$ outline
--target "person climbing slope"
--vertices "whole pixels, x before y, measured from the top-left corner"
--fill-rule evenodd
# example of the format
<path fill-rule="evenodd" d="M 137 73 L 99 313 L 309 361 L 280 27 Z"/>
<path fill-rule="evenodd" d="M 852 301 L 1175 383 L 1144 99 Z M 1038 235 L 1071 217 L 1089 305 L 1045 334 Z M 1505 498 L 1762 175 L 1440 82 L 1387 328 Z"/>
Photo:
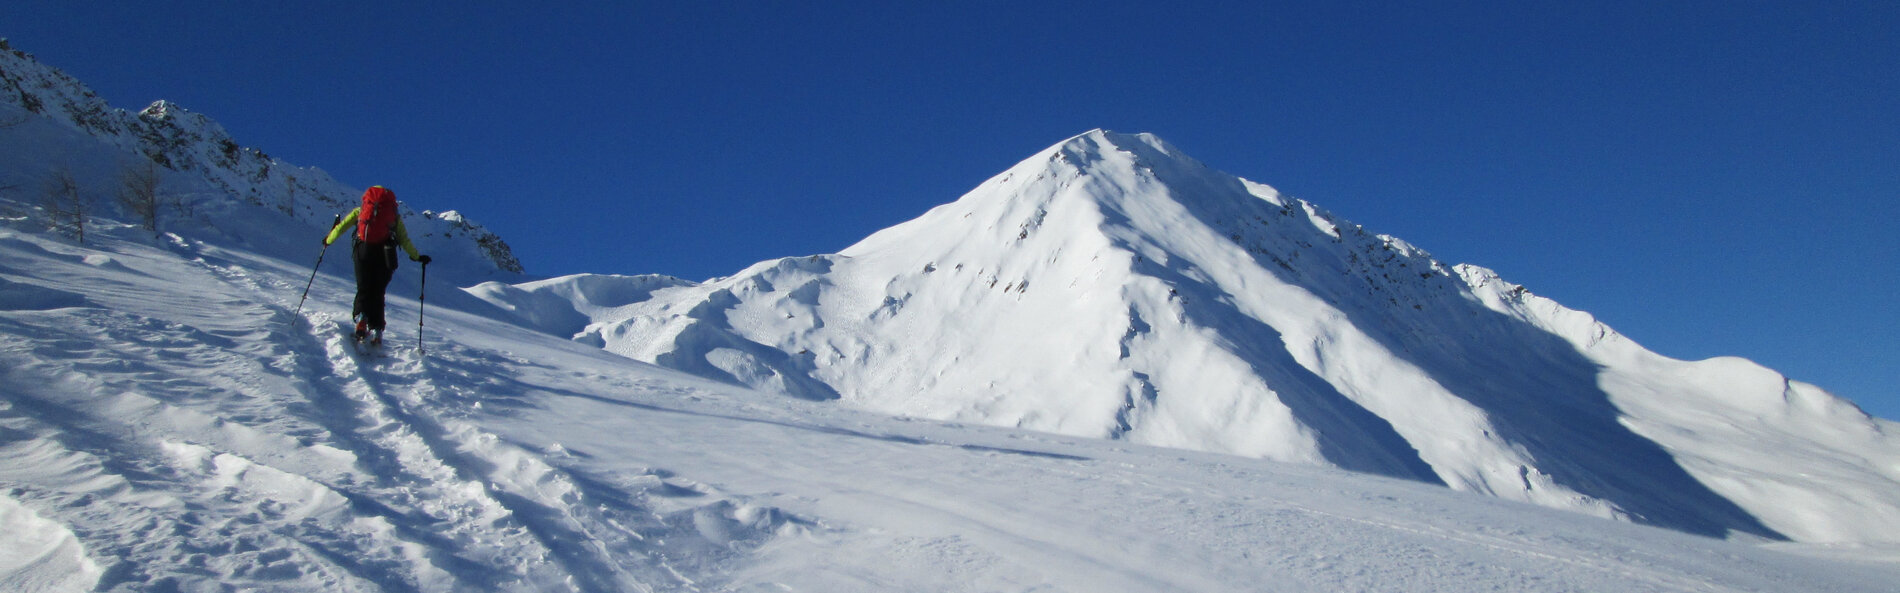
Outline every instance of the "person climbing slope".
<path fill-rule="evenodd" d="M 347 227 L 356 226 L 351 249 L 357 287 L 351 318 L 355 321 L 355 338 L 359 341 L 368 338 L 371 344 L 380 344 L 385 326 L 384 295 L 398 265 L 396 250 L 399 245 L 409 259 L 428 266 L 430 256 L 420 254 L 410 240 L 398 212 L 397 203 L 394 192 L 381 186 L 373 186 L 364 192 L 361 205 L 344 216 L 322 241 L 326 247 L 337 240 Z"/>

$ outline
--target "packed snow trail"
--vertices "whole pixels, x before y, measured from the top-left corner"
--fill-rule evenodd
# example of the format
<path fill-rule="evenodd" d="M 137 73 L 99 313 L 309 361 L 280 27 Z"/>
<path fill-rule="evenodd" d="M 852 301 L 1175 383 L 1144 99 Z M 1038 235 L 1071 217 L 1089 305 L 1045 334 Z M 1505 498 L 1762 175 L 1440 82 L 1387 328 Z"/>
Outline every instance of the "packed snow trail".
<path fill-rule="evenodd" d="M 291 313 L 309 269 L 219 244 L 104 224 L 83 247 L 41 233 L 28 220 L 0 224 L 0 526 L 0 590 L 547 591 L 1079 591 L 1385 590 L 1880 591 L 1900 577 L 1890 549 L 1796 547 L 1794 554 L 1455 493 L 1443 487 L 1241 458 L 878 415 L 747 390 L 629 361 L 595 348 L 438 304 L 431 307 L 426 358 L 393 334 L 386 358 L 359 358 L 339 329 L 352 287 L 334 268 L 319 276 L 302 316 Z M 392 332 L 414 317 L 417 303 L 391 292 Z"/>
<path fill-rule="evenodd" d="M 17 496 L 61 506 L 90 506 L 103 496 L 115 510 L 105 515 L 80 514 L 82 532 L 124 532 L 129 524 L 181 535 L 157 539 L 131 532 L 94 551 L 119 561 L 103 570 L 101 585 L 163 586 L 178 579 L 160 569 L 181 559 L 218 575 L 217 581 L 255 587 L 287 579 L 321 588 L 380 590 L 652 590 L 645 582 L 677 584 L 681 576 L 658 559 L 649 567 L 611 558 L 642 536 L 618 526 L 643 524 L 640 518 L 572 506 L 581 490 L 557 472 L 462 421 L 436 419 L 425 403 L 438 389 L 413 350 L 391 345 L 392 357 L 364 363 L 332 327 L 335 313 L 315 311 L 293 320 L 280 296 L 284 283 L 245 270 L 259 262 L 172 235 L 156 243 L 177 258 L 147 249 L 143 257 L 111 256 L 8 234 L 10 271 L 53 270 L 72 263 L 108 272 L 107 289 L 82 294 L 6 280 L 5 406 L 6 481 L 21 483 Z M 452 347 L 435 352 L 436 359 L 456 363 L 459 350 Z M 194 549 L 194 541 L 227 542 L 223 548 Z"/>

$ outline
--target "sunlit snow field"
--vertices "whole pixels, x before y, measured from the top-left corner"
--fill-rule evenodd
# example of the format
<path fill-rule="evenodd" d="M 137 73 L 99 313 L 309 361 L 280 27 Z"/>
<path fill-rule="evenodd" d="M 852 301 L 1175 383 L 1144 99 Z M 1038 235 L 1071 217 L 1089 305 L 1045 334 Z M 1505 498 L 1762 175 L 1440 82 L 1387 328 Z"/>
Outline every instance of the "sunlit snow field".
<path fill-rule="evenodd" d="M 308 265 L 110 223 L 99 224 L 86 247 L 42 232 L 11 200 L 0 238 L 0 497 L 0 589 L 12 591 L 144 590 L 633 591 L 1474 591 L 1887 591 L 1900 577 L 1891 549 L 1875 545 L 1829 547 L 1716 540 L 1463 493 L 1415 482 L 1234 457 L 856 412 L 841 406 L 760 393 L 637 363 L 589 346 L 457 310 L 451 290 L 431 285 L 422 350 L 417 349 L 413 279 L 392 289 L 392 337 L 384 357 L 363 357 L 346 344 L 340 327 L 353 286 L 335 270 L 318 276 L 303 314 L 292 315 Z"/>

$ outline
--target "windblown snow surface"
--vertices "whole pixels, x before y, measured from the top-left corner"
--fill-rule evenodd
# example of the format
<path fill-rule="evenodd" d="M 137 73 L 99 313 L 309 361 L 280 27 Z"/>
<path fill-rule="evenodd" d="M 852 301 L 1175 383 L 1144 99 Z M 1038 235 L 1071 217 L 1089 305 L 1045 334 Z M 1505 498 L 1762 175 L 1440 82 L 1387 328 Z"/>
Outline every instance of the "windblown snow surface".
<path fill-rule="evenodd" d="M 393 339 L 383 356 L 363 356 L 345 341 L 342 326 L 352 286 L 339 267 L 326 263 L 301 314 L 293 315 L 308 265 L 102 221 L 85 247 L 43 232 L 30 215 L 0 224 L 0 541 L 0 591 L 1240 591 L 1890 591 L 1900 574 L 1890 548 L 1761 543 L 1701 537 L 1337 469 L 879 414 L 706 380 L 500 321 L 474 300 L 430 297 L 419 345 L 413 284 L 392 294 Z"/>

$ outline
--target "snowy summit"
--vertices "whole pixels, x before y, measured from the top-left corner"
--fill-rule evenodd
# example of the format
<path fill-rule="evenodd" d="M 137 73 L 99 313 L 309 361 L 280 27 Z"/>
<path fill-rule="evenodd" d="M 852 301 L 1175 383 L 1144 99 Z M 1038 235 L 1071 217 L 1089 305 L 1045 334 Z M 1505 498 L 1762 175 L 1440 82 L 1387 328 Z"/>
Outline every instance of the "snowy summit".
<path fill-rule="evenodd" d="M 0 45 L 0 591 L 737 591 L 1888 591 L 1899 578 L 1896 428 L 1823 391 L 1738 359 L 1682 362 L 1652 354 L 1598 323 L 1473 267 L 1446 267 L 1419 250 L 1256 184 L 1208 169 L 1153 136 L 1090 132 L 1040 152 L 955 201 L 835 254 L 774 260 L 704 284 L 660 276 L 585 275 L 526 282 L 507 244 L 458 212 L 404 212 L 412 237 L 439 262 L 425 282 L 413 265 L 399 268 L 389 293 L 389 343 L 377 354 L 351 347 L 347 319 L 354 287 L 346 257 L 323 259 L 316 240 L 359 189 L 236 143 L 214 120 L 162 101 L 137 114 L 110 108 L 75 79 Z M 155 171 L 160 210 L 149 214 L 108 198 L 138 171 Z"/>
<path fill-rule="evenodd" d="M 1900 442 L 1851 403 L 1743 360 L 1676 361 L 1649 352 L 1593 319 L 1510 284 L 1484 268 L 1445 265 L 1400 239 L 1379 235 L 1272 188 L 1210 169 L 1152 135 L 1126 135 L 1097 130 L 1045 149 L 952 202 L 832 255 L 766 261 L 728 278 L 695 285 L 650 277 L 579 276 L 513 286 L 487 284 L 472 290 L 550 333 L 604 346 L 610 352 L 724 381 L 896 415 L 1004 426 L 1351 469 L 1707 535 L 1831 542 L 1888 540 L 1900 527 Z"/>

